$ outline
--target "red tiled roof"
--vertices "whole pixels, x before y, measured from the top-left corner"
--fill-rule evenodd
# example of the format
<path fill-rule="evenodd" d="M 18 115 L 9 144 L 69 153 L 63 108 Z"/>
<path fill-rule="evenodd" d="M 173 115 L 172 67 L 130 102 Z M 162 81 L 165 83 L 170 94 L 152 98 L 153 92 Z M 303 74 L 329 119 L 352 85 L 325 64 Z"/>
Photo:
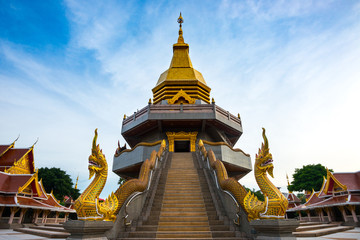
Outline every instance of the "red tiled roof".
<path fill-rule="evenodd" d="M 7 206 L 12 205 L 16 205 L 15 196 L 15 195 L 8 196 L 0 195 L 0 206 L 6 205 Z"/>
<path fill-rule="evenodd" d="M 19 188 L 20 187 L 24 185 L 32 176 L 33 175 L 25 174 L 7 174 L 3 172 L 0 172 L 0 192 L 13 193 L 17 193 Z"/>
<path fill-rule="evenodd" d="M 47 210 L 65 212 L 75 212 L 75 210 L 61 206 L 62 205 L 54 206 L 44 203 L 43 200 L 39 200 L 32 198 L 20 196 L 17 196 L 17 200 L 18 204 L 19 205 L 23 207 L 35 208 L 39 208 Z"/>
<path fill-rule="evenodd" d="M 301 202 L 301 200 L 293 193 L 289 193 L 287 197 L 288 202 L 289 201 L 296 202 Z"/>
<path fill-rule="evenodd" d="M 360 171 L 353 173 L 333 173 L 334 176 L 338 181 L 347 186 L 347 188 L 349 191 L 354 190 L 360 190 Z"/>
<path fill-rule="evenodd" d="M 0 145 L 0 155 L 10 147 L 12 145 Z"/>
<path fill-rule="evenodd" d="M 0 157 L 0 171 L 4 171 L 6 166 L 6 168 L 8 168 L 12 166 L 13 166 L 14 162 L 15 162 L 22 158 L 30 149 L 31 148 L 21 149 L 17 149 L 11 148 L 13 149 L 9 149 L 4 155 Z"/>

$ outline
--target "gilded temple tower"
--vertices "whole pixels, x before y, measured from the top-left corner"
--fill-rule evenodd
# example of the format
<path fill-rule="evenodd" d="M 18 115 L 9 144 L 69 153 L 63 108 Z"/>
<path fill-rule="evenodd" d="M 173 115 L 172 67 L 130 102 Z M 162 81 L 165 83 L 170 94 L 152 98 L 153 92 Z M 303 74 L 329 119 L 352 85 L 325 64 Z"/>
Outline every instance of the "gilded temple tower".
<path fill-rule="evenodd" d="M 240 116 L 235 116 L 228 111 L 216 105 L 214 100 L 210 101 L 210 93 L 211 89 L 207 84 L 201 73 L 194 68 L 189 55 L 189 44 L 185 43 L 183 34 L 182 25 L 184 21 L 181 15 L 178 19 L 179 29 L 177 42 L 173 46 L 173 55 L 169 68 L 161 74 L 155 86 L 152 90 L 153 95 L 153 99 L 144 107 L 130 116 L 124 117 L 122 124 L 122 135 L 132 149 L 139 143 L 152 143 L 166 138 L 169 148 L 169 152 L 195 152 L 197 142 L 201 139 L 212 142 L 221 142 L 233 147 L 243 132 Z M 124 155 L 114 157 L 113 171 L 123 177 L 130 177 L 135 176 L 141 163 L 145 160 L 145 156 L 150 153 L 151 148 L 145 148 L 139 151 L 136 157 L 128 158 Z M 239 163 L 239 158 L 228 158 L 228 166 L 231 172 L 238 178 L 251 171 L 250 158 L 243 155 Z M 219 159 L 223 159 L 222 155 L 226 154 L 226 147 L 218 145 L 215 153 Z"/>

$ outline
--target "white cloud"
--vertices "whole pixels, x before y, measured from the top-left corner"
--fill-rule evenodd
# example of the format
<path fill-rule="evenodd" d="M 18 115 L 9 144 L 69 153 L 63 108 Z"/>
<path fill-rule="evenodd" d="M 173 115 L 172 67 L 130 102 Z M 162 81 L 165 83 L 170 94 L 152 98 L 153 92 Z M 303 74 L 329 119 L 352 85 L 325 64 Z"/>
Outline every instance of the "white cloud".
<path fill-rule="evenodd" d="M 284 187 L 286 183 L 285 172 L 291 175 L 296 167 L 311 163 L 320 163 L 338 171 L 350 171 L 359 170 L 357 144 L 359 115 L 357 110 L 359 82 L 360 48 L 358 42 L 360 29 L 356 8 L 345 18 L 330 26 L 319 24 L 326 20 L 318 19 L 313 24 L 294 21 L 294 18 L 309 20 L 320 11 L 327 11 L 332 2 L 322 3 L 307 1 L 303 4 L 292 2 L 240 2 L 223 1 L 220 6 L 214 3 L 211 8 L 205 4 L 200 5 L 188 2 L 181 4 L 184 19 L 184 40 L 190 44 L 190 54 L 194 67 L 203 73 L 217 104 L 235 114 L 240 113 L 242 117 L 244 132 L 237 145 L 253 157 L 262 143 L 261 126 L 266 128 L 275 163 L 275 184 Z M 105 153 L 110 170 L 117 140 L 123 141 L 120 135 L 121 122 L 123 114 L 130 114 L 146 105 L 159 76 L 170 64 L 173 43 L 177 40 L 177 5 L 162 3 L 148 3 L 141 8 L 129 3 L 124 5 L 117 2 L 106 4 L 96 1 L 89 3 L 67 0 L 66 5 L 71 28 L 71 39 L 64 59 L 57 57 L 51 59 L 38 56 L 15 44 L 1 42 L 1 56 L 15 68 L 17 73 L 1 71 L 0 82 L 0 106 L 7 115 L 0 118 L 2 143 L 10 142 L 20 133 L 19 146 L 30 146 L 39 135 L 40 139 L 35 149 L 37 167 L 61 167 L 72 175 L 73 180 L 80 173 L 79 187 L 83 191 L 88 184 L 87 159 L 90 153 L 93 130 L 99 128 L 98 142 Z M 117 189 L 117 176 L 111 173 L 102 197 Z M 248 187 L 257 188 L 253 174 L 249 173 L 241 182 Z M 279 20 L 292 22 L 286 29 L 278 28 Z M 85 68 L 73 70 L 72 64 L 77 61 Z M 77 51 L 84 52 L 88 58 L 78 55 Z"/>

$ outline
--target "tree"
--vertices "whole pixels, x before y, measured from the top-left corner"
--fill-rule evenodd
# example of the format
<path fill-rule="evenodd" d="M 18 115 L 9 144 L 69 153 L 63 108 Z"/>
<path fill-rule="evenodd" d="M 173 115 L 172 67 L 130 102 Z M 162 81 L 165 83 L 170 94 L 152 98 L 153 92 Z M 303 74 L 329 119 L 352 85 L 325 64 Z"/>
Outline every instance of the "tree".
<path fill-rule="evenodd" d="M 326 176 L 327 174 L 326 168 L 320 164 L 314 165 L 315 164 L 311 164 L 309 165 L 304 166 L 300 169 L 296 168 L 294 173 L 293 176 L 293 180 L 289 186 L 288 189 L 290 191 L 312 191 L 313 189 L 316 191 L 320 190 L 321 187 L 323 182 L 323 176 Z"/>
<path fill-rule="evenodd" d="M 306 195 L 302 193 L 298 193 L 297 196 L 300 200 L 302 205 L 303 204 L 306 202 Z"/>
<path fill-rule="evenodd" d="M 249 191 L 253 193 L 253 194 L 259 199 L 257 200 L 264 201 L 264 196 L 261 191 L 262 190 L 258 190 L 256 192 L 254 188 L 252 191 L 251 189 L 245 187 L 245 188 L 249 193 Z"/>
<path fill-rule="evenodd" d="M 78 198 L 80 196 L 79 189 L 74 189 L 72 180 L 68 174 L 64 171 L 59 168 L 50 168 L 44 167 L 46 168 L 40 168 L 38 171 L 38 175 L 39 179 L 42 179 L 42 182 L 46 192 L 51 192 L 52 190 L 54 195 L 58 200 L 62 201 L 65 195 L 66 196 L 71 196 L 74 200 Z"/>
<path fill-rule="evenodd" d="M 118 183 L 120 186 L 124 184 L 126 180 L 124 178 L 120 177 L 118 181 Z"/>

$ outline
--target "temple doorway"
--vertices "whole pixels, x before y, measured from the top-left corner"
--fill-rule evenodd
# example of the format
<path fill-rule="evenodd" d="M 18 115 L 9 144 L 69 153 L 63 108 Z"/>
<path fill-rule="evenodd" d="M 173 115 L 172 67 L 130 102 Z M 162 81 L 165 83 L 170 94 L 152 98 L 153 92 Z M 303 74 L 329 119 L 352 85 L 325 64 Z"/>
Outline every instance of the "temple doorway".
<path fill-rule="evenodd" d="M 190 141 L 175 141 L 175 150 L 174 148 L 175 152 L 190 152 Z"/>

